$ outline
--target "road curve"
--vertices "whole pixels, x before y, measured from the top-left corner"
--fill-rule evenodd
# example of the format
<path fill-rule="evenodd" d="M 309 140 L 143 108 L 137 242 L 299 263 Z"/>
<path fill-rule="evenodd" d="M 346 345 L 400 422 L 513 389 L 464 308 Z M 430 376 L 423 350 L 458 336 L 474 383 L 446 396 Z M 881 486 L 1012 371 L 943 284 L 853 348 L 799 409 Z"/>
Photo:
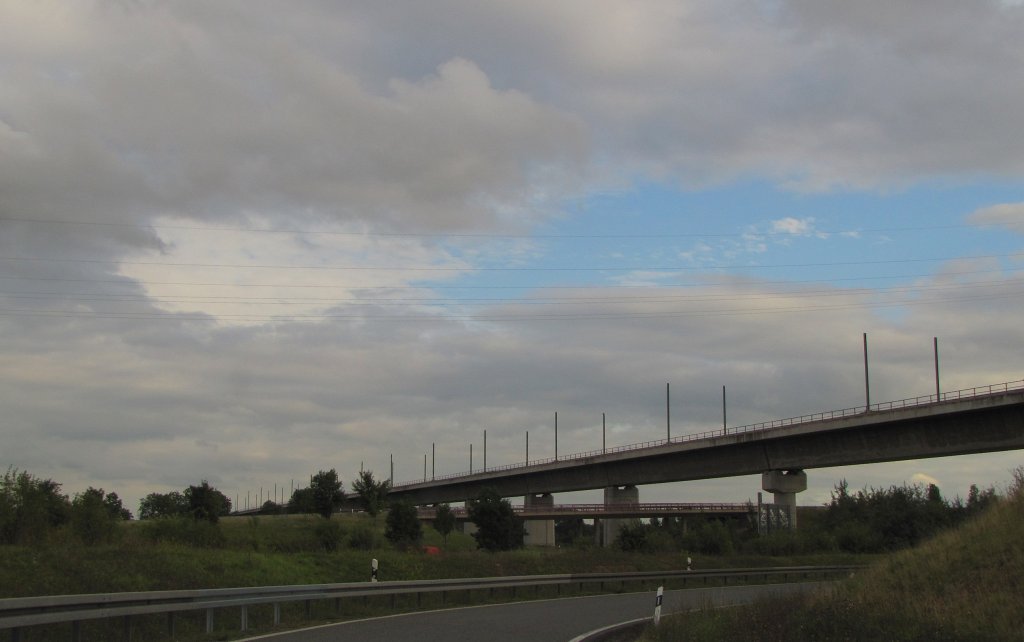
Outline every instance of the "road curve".
<path fill-rule="evenodd" d="M 653 615 L 655 591 L 615 594 L 532 601 L 428 611 L 339 623 L 256 637 L 248 639 L 270 642 L 323 642 L 345 640 L 404 642 L 447 642 L 484 639 L 488 642 L 519 642 L 523 640 L 542 642 L 565 642 L 584 633 L 609 625 Z M 824 584 L 819 582 L 795 583 L 674 590 L 665 593 L 662 614 L 666 614 L 700 607 L 749 603 L 760 597 L 789 594 L 811 590 Z"/>

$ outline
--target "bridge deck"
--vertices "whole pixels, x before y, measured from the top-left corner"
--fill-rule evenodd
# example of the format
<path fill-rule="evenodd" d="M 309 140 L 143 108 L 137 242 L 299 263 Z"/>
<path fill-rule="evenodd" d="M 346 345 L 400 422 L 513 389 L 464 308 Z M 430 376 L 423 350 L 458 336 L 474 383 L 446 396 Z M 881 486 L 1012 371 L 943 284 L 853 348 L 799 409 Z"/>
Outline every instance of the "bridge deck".
<path fill-rule="evenodd" d="M 484 487 L 493 487 L 504 497 L 736 476 L 775 470 L 806 469 L 1007 450 L 1024 449 L 1024 380 L 913 398 L 825 412 L 563 456 L 435 477 L 431 480 L 400 483 L 392 489 L 392 496 L 420 505 L 464 500 L 476 496 Z"/>

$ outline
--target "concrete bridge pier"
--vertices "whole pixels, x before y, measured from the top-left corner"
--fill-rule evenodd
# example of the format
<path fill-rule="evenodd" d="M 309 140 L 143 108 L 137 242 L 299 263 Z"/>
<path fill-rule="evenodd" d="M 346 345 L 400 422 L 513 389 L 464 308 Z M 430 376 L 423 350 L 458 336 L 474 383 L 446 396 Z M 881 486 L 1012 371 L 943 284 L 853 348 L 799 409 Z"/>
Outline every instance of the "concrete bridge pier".
<path fill-rule="evenodd" d="M 803 470 L 773 470 L 762 473 L 762 490 L 773 493 L 775 506 L 779 507 L 778 511 L 784 511 L 788 516 L 788 526 L 790 530 L 795 530 L 797 525 L 796 494 L 807 489 L 807 476 Z"/>
<path fill-rule="evenodd" d="M 531 519 L 527 517 L 524 521 L 525 534 L 523 543 L 528 546 L 555 546 L 555 521 L 550 519 L 545 520 Z M 531 494 L 526 495 L 524 499 L 524 510 L 528 513 L 531 508 L 538 509 L 554 509 L 554 497 L 549 493 Z"/>
<path fill-rule="evenodd" d="M 629 522 L 629 519 L 613 518 L 606 518 L 595 521 L 595 535 L 597 539 L 597 544 L 604 547 L 611 547 L 617 537 L 621 526 Z M 639 504 L 639 489 L 633 485 L 608 487 L 604 488 L 604 506 L 610 506 L 628 504 Z"/>

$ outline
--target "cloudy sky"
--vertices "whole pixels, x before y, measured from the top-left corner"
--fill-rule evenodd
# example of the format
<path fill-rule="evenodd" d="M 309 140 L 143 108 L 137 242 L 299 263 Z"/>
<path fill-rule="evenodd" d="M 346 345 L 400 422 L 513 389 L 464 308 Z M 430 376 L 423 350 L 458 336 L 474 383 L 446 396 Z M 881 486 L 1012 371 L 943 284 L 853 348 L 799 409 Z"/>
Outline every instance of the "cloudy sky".
<path fill-rule="evenodd" d="M 731 426 L 863 404 L 862 333 L 869 336 L 872 401 L 927 395 L 934 390 L 933 337 L 938 337 L 944 391 L 1024 379 L 1024 7 L 996 0 L 813 0 L 417 2 L 0 0 L 0 464 L 57 480 L 72 494 L 91 485 L 118 492 L 134 510 L 140 497 L 207 479 L 233 499 L 291 485 L 333 466 L 348 483 L 362 465 L 386 475 L 393 454 L 396 481 L 416 479 L 434 443 L 437 475 L 467 470 L 471 443 L 479 466 L 486 429 L 489 466 L 522 461 L 529 430 L 531 459 L 552 456 L 554 412 L 559 415 L 559 453 L 599 449 L 604 412 L 609 447 L 663 437 L 665 384 L 671 382 L 673 435 L 719 428 L 725 385 Z M 966 495 L 969 484 L 1001 484 L 1024 459 L 1019 452 L 812 471 L 801 503 L 821 503 L 839 478 L 859 487 L 935 481 L 947 495 Z M 644 501 L 743 501 L 757 496 L 758 476 L 642 488 Z M 599 490 L 555 499 L 596 502 Z"/>

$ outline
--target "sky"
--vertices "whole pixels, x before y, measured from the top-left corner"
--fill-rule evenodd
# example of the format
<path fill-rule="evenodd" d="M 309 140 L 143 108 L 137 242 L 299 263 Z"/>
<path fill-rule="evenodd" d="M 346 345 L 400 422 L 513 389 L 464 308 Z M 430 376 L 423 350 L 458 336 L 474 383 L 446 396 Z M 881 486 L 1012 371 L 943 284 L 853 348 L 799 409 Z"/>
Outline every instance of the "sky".
<path fill-rule="evenodd" d="M 0 0 L 0 466 L 59 481 L 71 496 L 91 486 L 115 492 L 136 512 L 140 498 L 207 480 L 239 504 L 289 491 L 319 470 L 336 469 L 347 487 L 362 467 L 398 482 L 423 478 L 425 456 L 438 476 L 481 465 L 485 430 L 489 467 L 523 461 L 554 455 L 554 415 L 559 414 L 559 454 L 600 449 L 604 414 L 608 447 L 659 439 L 665 434 L 665 385 L 670 383 L 673 436 L 720 428 L 724 385 L 730 427 L 864 404 L 863 336 L 867 334 L 872 402 L 928 395 L 935 391 L 935 338 L 944 392 L 1024 379 L 1024 6 L 996 0 L 770 0 L 608 0 L 441 2 Z M 1007 481 L 1024 456 L 1011 452 L 809 471 L 801 504 L 822 504 L 841 478 L 853 488 L 936 483 L 948 498 Z M 761 489 L 758 475 L 641 488 L 641 501 L 747 501 Z M 556 502 L 601 501 L 598 490 L 557 495 Z"/>

